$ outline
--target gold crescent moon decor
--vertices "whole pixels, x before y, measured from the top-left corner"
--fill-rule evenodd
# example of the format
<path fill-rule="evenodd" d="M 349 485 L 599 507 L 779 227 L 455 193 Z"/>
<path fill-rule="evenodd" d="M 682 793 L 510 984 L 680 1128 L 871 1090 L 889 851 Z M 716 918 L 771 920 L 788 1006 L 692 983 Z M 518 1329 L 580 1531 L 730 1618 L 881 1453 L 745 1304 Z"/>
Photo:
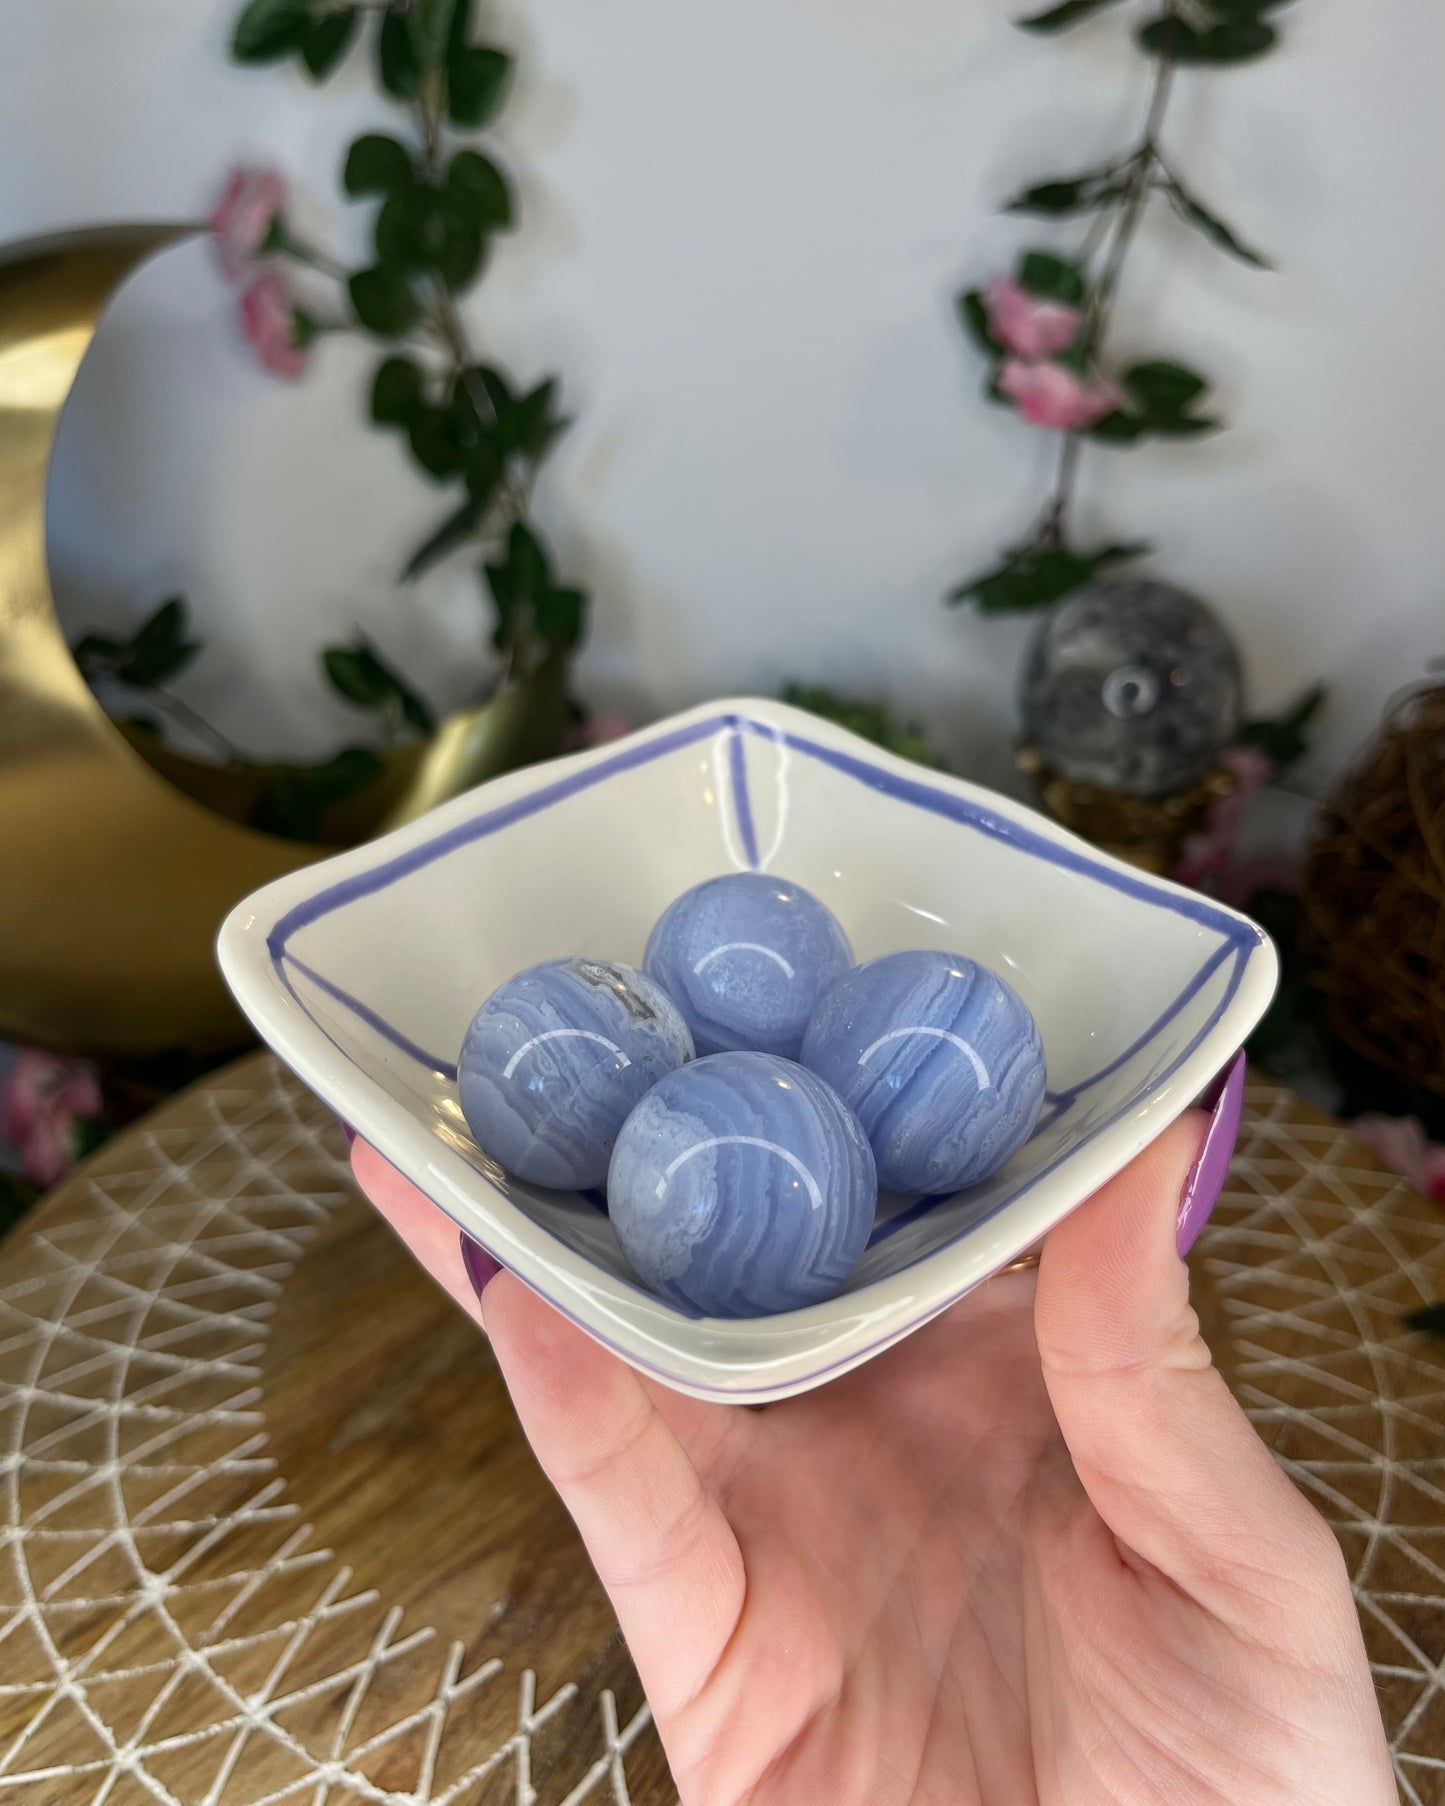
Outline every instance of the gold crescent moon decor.
<path fill-rule="evenodd" d="M 100 708 L 77 669 L 55 613 L 46 553 L 46 486 L 58 420 L 106 304 L 124 279 L 149 257 L 193 234 L 192 226 L 106 227 L 13 246 L 0 254 L 0 860 L 0 1036 L 126 1057 L 180 1048 L 207 1053 L 250 1039 L 221 981 L 213 956 L 213 936 L 226 910 L 251 889 L 329 850 L 248 830 L 194 801 L 147 763 Z"/>

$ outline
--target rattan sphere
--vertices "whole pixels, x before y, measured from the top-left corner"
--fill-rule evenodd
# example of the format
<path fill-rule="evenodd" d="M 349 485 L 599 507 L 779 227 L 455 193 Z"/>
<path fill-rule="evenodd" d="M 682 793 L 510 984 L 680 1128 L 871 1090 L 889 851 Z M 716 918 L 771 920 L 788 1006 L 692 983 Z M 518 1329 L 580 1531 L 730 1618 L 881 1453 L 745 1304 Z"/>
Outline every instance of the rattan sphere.
<path fill-rule="evenodd" d="M 1388 709 L 1379 736 L 1331 794 L 1307 854 L 1301 894 L 1301 948 L 1312 981 L 1322 995 L 1331 1032 L 1366 1059 L 1445 1097 L 1445 683 L 1436 679 L 1402 695 Z"/>

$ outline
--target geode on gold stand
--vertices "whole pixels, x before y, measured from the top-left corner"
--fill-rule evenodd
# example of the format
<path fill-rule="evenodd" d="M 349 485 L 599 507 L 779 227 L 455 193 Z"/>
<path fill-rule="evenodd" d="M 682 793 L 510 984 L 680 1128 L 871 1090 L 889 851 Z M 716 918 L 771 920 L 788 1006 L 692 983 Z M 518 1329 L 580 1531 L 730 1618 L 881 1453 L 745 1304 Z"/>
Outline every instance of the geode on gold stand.
<path fill-rule="evenodd" d="M 1058 604 L 1044 619 L 1026 655 L 1019 694 L 1023 736 L 1047 767 L 1073 782 L 1143 798 L 1169 798 L 1198 784 L 1237 735 L 1241 721 L 1243 685 L 1239 655 L 1230 634 L 1212 610 L 1182 589 L 1154 580 L 1114 580 L 1087 585 Z"/>
<path fill-rule="evenodd" d="M 1217 765 L 1187 789 L 1162 798 L 1149 798 L 1079 782 L 1048 768 L 1033 745 L 1025 742 L 1016 749 L 1017 768 L 1029 777 L 1043 806 L 1057 821 L 1100 848 L 1149 872 L 1166 876 L 1178 865 L 1185 840 L 1203 828 L 1211 807 L 1236 789 L 1237 779 L 1227 766 Z"/>
<path fill-rule="evenodd" d="M 1043 621 L 1026 655 L 1020 691 L 1023 738 L 1017 764 L 1031 778 L 1045 807 L 1064 824 L 1099 845 L 1152 871 L 1167 872 L 1176 864 L 1185 838 L 1202 827 L 1211 805 L 1232 791 L 1236 780 L 1218 761 L 1241 724 L 1243 685 L 1239 654 L 1227 629 L 1208 606 L 1173 585 L 1146 579 L 1105 581 L 1085 586 L 1054 608 Z"/>

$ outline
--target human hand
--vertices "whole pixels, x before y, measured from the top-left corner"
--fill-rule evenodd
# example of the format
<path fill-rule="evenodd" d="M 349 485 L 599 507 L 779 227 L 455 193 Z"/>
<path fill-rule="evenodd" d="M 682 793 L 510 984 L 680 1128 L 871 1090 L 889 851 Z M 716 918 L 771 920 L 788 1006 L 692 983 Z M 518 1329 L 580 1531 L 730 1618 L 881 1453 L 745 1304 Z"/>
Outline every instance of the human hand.
<path fill-rule="evenodd" d="M 874 1362 L 815 1392 L 754 1412 L 688 1400 L 638 1376 L 504 1272 L 487 1282 L 480 1314 L 451 1223 L 362 1142 L 353 1153 L 358 1179 L 421 1260 L 486 1326 L 530 1444 L 570 1510 L 619 1616 L 686 1806 L 1393 1806 L 1397 1796 L 1341 1554 L 1332 1534 L 1280 1471 L 1209 1362 L 1175 1246 L 1175 1207 L 1201 1141 L 1197 1114 L 1182 1120 L 1048 1237 L 1038 1271 L 1002 1274 Z"/>

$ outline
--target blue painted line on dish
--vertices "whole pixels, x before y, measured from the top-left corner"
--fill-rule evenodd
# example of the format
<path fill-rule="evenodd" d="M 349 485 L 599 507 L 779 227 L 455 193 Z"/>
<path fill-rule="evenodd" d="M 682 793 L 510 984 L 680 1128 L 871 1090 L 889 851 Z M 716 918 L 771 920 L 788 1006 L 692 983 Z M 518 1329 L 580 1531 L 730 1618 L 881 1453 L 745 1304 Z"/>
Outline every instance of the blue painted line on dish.
<path fill-rule="evenodd" d="M 583 791 L 621 771 L 632 769 L 700 740 L 725 725 L 724 718 L 716 717 L 619 752 L 603 761 L 458 825 L 380 864 L 336 882 L 294 906 L 273 927 L 266 942 L 273 961 L 278 960 L 293 935 L 339 907 L 369 895 L 455 851 Z"/>
<path fill-rule="evenodd" d="M 901 777 L 858 758 L 801 737 L 785 736 L 783 741 L 793 750 L 802 752 L 885 795 L 971 827 L 984 834 L 1059 867 L 1088 875 L 1105 885 L 1137 900 L 1167 909 L 1231 938 L 1238 932 L 1235 919 L 1202 896 L 1161 892 L 1149 878 L 1106 866 L 1081 849 L 1065 847 L 974 802 L 913 779 Z M 743 730 L 765 738 L 779 739 L 777 729 L 748 718 L 740 718 Z"/>
<path fill-rule="evenodd" d="M 423 1049 L 362 1001 L 291 953 L 286 951 L 284 958 L 299 972 L 336 1001 L 349 1010 L 397 1049 L 428 1069 L 455 1083 L 458 1071 L 457 1066 Z"/>
<path fill-rule="evenodd" d="M 1221 944 L 1160 1015 L 1119 1055 L 1085 1080 L 1061 1093 L 1046 1094 L 1048 1102 L 1060 1112 L 1071 1108 L 1081 1095 L 1119 1070 L 1147 1046 L 1193 999 L 1229 956 L 1248 944 L 1236 934 Z"/>
<path fill-rule="evenodd" d="M 759 860 L 754 821 L 751 808 L 746 765 L 746 750 L 741 717 L 729 717 L 729 764 L 733 807 L 745 857 L 750 868 L 757 871 Z"/>

